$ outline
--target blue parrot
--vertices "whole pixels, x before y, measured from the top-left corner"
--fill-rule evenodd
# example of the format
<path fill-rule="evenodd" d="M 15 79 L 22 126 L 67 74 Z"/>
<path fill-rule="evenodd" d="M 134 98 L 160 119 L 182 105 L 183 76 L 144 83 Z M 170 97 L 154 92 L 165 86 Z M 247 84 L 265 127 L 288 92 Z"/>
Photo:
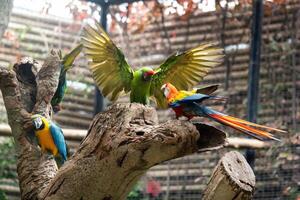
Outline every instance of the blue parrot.
<path fill-rule="evenodd" d="M 42 152 L 50 151 L 54 156 L 58 156 L 58 153 L 62 158 L 63 162 L 67 160 L 67 146 L 64 137 L 62 129 L 57 125 L 53 122 L 38 114 L 36 114 L 31 117 L 34 128 L 34 130 L 35 134 L 38 139 L 39 145 L 41 146 Z"/>

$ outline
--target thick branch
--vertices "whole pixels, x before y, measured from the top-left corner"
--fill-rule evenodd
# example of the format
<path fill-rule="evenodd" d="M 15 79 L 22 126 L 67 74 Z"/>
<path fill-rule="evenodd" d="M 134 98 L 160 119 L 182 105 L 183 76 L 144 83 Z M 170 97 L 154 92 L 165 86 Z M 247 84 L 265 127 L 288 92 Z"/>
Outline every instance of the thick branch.
<path fill-rule="evenodd" d="M 33 111 L 33 113 L 37 113 L 42 114 L 47 117 L 51 111 L 51 106 L 50 102 L 57 88 L 59 80 L 60 68 L 60 59 L 57 51 L 51 50 L 50 55 L 45 61 L 42 67 L 38 73 L 36 78 L 37 84 L 37 91 L 36 102 Z"/>
<path fill-rule="evenodd" d="M 251 168 L 243 156 L 239 153 L 233 151 L 225 154 L 219 162 L 212 175 L 205 192 L 204 193 L 203 200 L 212 200 L 216 199 L 229 200 L 235 199 L 236 200 L 247 200 L 252 199 L 253 194 L 255 186 L 255 176 Z"/>
<path fill-rule="evenodd" d="M 194 125 L 185 121 L 170 121 L 163 124 L 158 124 L 156 109 L 138 104 L 120 104 L 112 106 L 109 110 L 96 116 L 90 127 L 87 135 L 81 144 L 78 150 L 62 167 L 58 172 L 56 164 L 52 157 L 42 153 L 32 138 L 28 137 L 32 131 L 29 131 L 31 126 L 30 113 L 40 113 L 47 117 L 51 112 L 50 102 L 58 83 L 60 61 L 56 52 L 52 51 L 39 72 L 37 73 L 37 63 L 32 60 L 24 60 L 14 66 L 15 72 L 0 67 L 0 85 L 8 115 L 9 123 L 18 148 L 18 172 L 22 199 L 82 199 L 124 199 L 137 180 L 151 167 L 164 161 L 190 154 L 199 151 L 205 151 L 221 147 L 225 140 L 225 134 L 214 127 L 202 124 Z"/>
<path fill-rule="evenodd" d="M 196 152 L 200 147 L 204 149 L 212 148 L 224 144 L 225 134 L 210 126 L 200 125 L 196 126 L 208 132 L 199 133 L 196 127 L 190 123 L 185 121 L 169 121 L 163 124 L 158 124 L 157 115 L 155 109 L 138 104 L 120 104 L 112 107 L 106 112 L 97 116 L 92 124 L 86 137 L 83 141 L 78 150 L 66 164 L 61 168 L 46 192 L 43 195 L 43 199 L 79 199 L 82 197 L 85 199 L 110 199 L 124 199 L 136 181 L 151 167 L 164 161 L 190 154 Z M 208 145 L 204 145 L 201 138 L 206 141 Z M 210 137 L 211 132 L 217 139 Z"/>
<path fill-rule="evenodd" d="M 43 94 L 54 93 L 55 88 L 47 87 L 47 83 L 44 86 L 36 84 L 37 63 L 30 59 L 24 59 L 19 63 L 17 63 L 14 67 L 15 72 L 2 67 L 0 70 L 0 87 L 4 100 L 5 105 L 7 112 L 9 124 L 10 124 L 17 148 L 18 158 L 17 169 L 19 180 L 22 199 L 37 199 L 38 194 L 47 186 L 49 182 L 55 175 L 57 170 L 57 166 L 53 158 L 45 154 L 41 154 L 41 151 L 33 141 L 34 136 L 32 132 L 27 130 L 28 124 L 31 125 L 30 118 L 30 113 L 35 104 L 36 90 L 38 93 L 38 99 L 41 99 L 36 107 L 40 113 L 49 113 L 49 105 L 42 107 L 40 102 L 45 102 L 42 98 L 53 98 L 46 95 L 42 96 L 40 95 Z M 47 69 L 51 69 L 48 75 L 49 77 L 57 76 L 56 80 L 50 78 L 48 81 L 50 85 L 57 85 L 58 79 L 57 72 L 52 69 L 59 70 L 57 63 L 60 63 L 57 55 L 53 53 L 46 59 L 41 71 L 47 71 Z M 48 78 L 45 75 L 44 80 Z"/>
<path fill-rule="evenodd" d="M 26 111 L 25 111 L 21 102 L 21 95 L 18 83 L 15 72 L 2 67 L 0 69 L 0 87 L 4 101 L 8 116 L 8 121 L 11 127 L 14 138 L 17 141 L 22 132 L 22 123 L 24 119 L 25 116 L 26 118 Z M 18 144 L 17 147 L 19 146 Z"/>
<path fill-rule="evenodd" d="M 40 68 L 39 64 L 36 61 L 29 57 L 24 57 L 20 62 L 15 64 L 13 68 L 13 69 L 16 73 L 16 75 L 22 98 L 21 99 L 21 103 L 27 111 L 27 112 L 31 112 L 35 103 L 36 99 L 36 90 L 37 86 L 36 81 L 36 76 L 38 68 Z"/>

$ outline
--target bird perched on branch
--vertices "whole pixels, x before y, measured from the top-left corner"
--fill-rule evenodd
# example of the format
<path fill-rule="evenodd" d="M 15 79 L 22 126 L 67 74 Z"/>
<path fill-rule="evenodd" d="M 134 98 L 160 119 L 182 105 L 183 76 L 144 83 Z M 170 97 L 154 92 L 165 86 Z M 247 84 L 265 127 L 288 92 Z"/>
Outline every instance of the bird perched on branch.
<path fill-rule="evenodd" d="M 279 140 L 267 131 L 272 131 L 285 132 L 285 131 L 265 126 L 250 122 L 230 116 L 214 110 L 202 104 L 211 100 L 224 100 L 224 97 L 214 96 L 210 95 L 211 90 L 206 94 L 199 93 L 199 90 L 187 91 L 178 91 L 176 87 L 169 83 L 167 83 L 162 86 L 161 90 L 163 91 L 164 95 L 167 100 L 169 107 L 173 109 L 176 115 L 176 118 L 183 116 L 187 117 L 189 120 L 196 116 L 205 117 L 209 118 L 215 121 L 228 126 L 242 132 L 252 136 L 259 139 L 268 139 Z"/>
<path fill-rule="evenodd" d="M 36 114 L 31 117 L 34 128 L 34 130 L 35 134 L 38 139 L 39 144 L 43 152 L 49 151 L 55 156 L 61 155 L 63 162 L 67 160 L 67 147 L 62 130 L 60 127 L 53 122 L 38 114 Z"/>
<path fill-rule="evenodd" d="M 66 74 L 68 70 L 72 68 L 74 60 L 75 60 L 78 55 L 81 51 L 83 47 L 81 43 L 80 45 L 76 46 L 71 52 L 63 57 L 62 56 L 61 52 L 59 52 L 59 54 L 61 61 L 61 69 L 59 77 L 59 81 L 57 89 L 53 97 L 52 98 L 51 103 L 53 110 L 55 113 L 61 110 L 61 108 L 60 104 L 62 101 L 64 97 L 64 95 L 66 91 L 67 85 Z"/>
<path fill-rule="evenodd" d="M 130 92 L 130 101 L 145 104 L 149 104 L 149 97 L 154 96 L 158 107 L 167 107 L 167 104 L 160 89 L 163 84 L 167 82 L 170 82 L 180 89 L 188 89 L 198 84 L 209 71 L 214 67 L 220 64 L 223 57 L 223 49 L 219 48 L 213 43 L 203 44 L 182 53 L 176 53 L 167 58 L 156 70 L 149 67 L 143 67 L 137 70 L 132 69 L 127 62 L 123 53 L 112 41 L 99 24 L 96 24 L 96 28 L 89 26 L 85 27 L 82 39 L 85 54 L 90 60 L 89 65 L 94 79 L 105 97 L 112 101 L 116 100 L 123 90 L 125 92 Z"/>

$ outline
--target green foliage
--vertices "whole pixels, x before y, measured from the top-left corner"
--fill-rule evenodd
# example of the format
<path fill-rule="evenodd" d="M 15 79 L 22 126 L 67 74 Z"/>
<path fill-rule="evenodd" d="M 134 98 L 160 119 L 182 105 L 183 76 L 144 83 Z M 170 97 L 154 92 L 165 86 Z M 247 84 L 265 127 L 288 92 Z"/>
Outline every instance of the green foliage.
<path fill-rule="evenodd" d="M 143 194 L 143 189 L 141 183 L 139 183 L 141 182 L 137 183 L 129 194 L 128 193 L 127 200 L 146 200 L 146 199 Z"/>
<path fill-rule="evenodd" d="M 0 200 L 7 200 L 7 198 L 5 194 L 5 192 L 0 190 Z"/>
<path fill-rule="evenodd" d="M 16 164 L 16 158 L 14 146 L 14 143 L 12 139 L 7 139 L 5 140 L 0 145 L 0 179 L 5 178 L 16 178 L 16 174 L 9 169 L 11 166 Z"/>
<path fill-rule="evenodd" d="M 5 179 L 11 179 L 15 180 L 17 179 L 17 175 L 15 171 L 11 169 L 11 165 L 12 166 L 16 165 L 16 155 L 14 147 L 14 141 L 11 139 L 6 139 L 2 141 L 1 140 L 0 147 L 0 185 L 4 178 Z M 5 195 L 4 191 L 0 190 L 0 200 L 5 200 L 7 199 Z"/>

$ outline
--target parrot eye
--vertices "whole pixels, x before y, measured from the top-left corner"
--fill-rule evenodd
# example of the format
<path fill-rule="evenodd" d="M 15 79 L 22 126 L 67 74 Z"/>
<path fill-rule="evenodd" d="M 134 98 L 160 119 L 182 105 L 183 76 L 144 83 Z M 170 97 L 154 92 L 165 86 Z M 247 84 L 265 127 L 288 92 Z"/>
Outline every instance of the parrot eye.
<path fill-rule="evenodd" d="M 143 79 L 146 81 L 150 81 L 151 79 L 151 75 L 150 75 L 146 72 L 144 72 L 143 75 Z"/>
<path fill-rule="evenodd" d="M 157 73 L 156 72 L 152 70 L 145 70 L 147 71 L 143 71 L 143 79 L 146 81 L 150 81 L 153 75 Z"/>

